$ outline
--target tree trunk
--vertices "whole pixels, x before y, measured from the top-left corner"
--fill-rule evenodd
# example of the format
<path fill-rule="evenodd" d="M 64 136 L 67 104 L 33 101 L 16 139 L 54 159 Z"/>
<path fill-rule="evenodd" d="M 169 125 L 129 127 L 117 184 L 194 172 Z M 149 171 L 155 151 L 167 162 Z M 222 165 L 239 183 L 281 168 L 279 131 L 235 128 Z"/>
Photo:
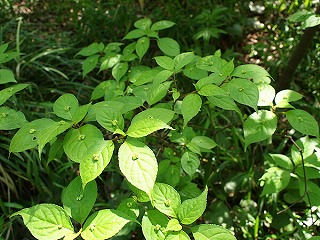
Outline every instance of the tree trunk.
<path fill-rule="evenodd" d="M 280 76 L 278 78 L 276 87 L 277 91 L 283 90 L 284 89 L 288 89 L 290 86 L 290 84 L 293 80 L 294 73 L 299 64 L 302 59 L 303 58 L 307 55 L 309 46 L 310 46 L 313 38 L 315 34 L 319 28 L 319 25 L 317 26 L 305 29 L 304 33 L 301 38 L 300 41 L 294 50 L 292 54 L 286 67 L 280 72 Z M 315 14 L 320 14 L 320 4 L 319 4 L 316 10 Z"/>

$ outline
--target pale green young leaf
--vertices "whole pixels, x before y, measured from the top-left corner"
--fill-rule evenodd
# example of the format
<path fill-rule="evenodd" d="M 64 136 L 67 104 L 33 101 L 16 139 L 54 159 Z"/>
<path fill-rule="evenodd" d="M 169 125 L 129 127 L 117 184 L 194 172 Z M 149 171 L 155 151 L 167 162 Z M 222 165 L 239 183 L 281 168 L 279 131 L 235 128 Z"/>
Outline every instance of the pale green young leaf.
<path fill-rule="evenodd" d="M 183 169 L 188 175 L 192 176 L 196 171 L 199 167 L 200 165 L 200 161 L 198 155 L 192 152 L 187 151 L 182 155 L 181 160 L 181 165 Z"/>
<path fill-rule="evenodd" d="M 270 78 L 271 78 L 270 74 L 263 68 L 262 67 L 255 64 L 244 64 L 246 65 L 241 65 L 235 68 L 231 75 L 232 76 L 241 78 L 245 78 L 251 80 L 255 83 L 265 83 L 269 84 L 271 82 Z"/>
<path fill-rule="evenodd" d="M 166 29 L 172 27 L 174 24 L 175 26 L 175 23 L 167 20 L 164 20 L 156 22 L 151 26 L 151 30 L 157 31 L 160 30 Z"/>
<path fill-rule="evenodd" d="M 286 156 L 282 154 L 269 154 L 276 164 L 278 166 L 289 170 L 293 170 L 293 166 L 292 162 L 289 157 Z"/>
<path fill-rule="evenodd" d="M 142 221 L 142 231 L 144 236 L 146 240 L 164 240 L 166 237 L 165 229 L 167 226 L 169 221 L 167 217 L 165 215 L 160 212 L 156 210 L 148 210 L 146 214 L 143 216 Z"/>
<path fill-rule="evenodd" d="M 104 209 L 96 212 L 89 217 L 84 224 L 82 234 L 81 232 L 81 237 L 86 240 L 96 240 L 107 239 L 112 237 L 118 233 L 130 220 L 124 217 L 124 215 L 120 211 L 108 209 Z"/>
<path fill-rule="evenodd" d="M 134 39 L 139 38 L 145 35 L 146 34 L 145 31 L 144 31 L 140 29 L 135 29 L 129 32 L 128 33 L 124 38 L 125 39 Z"/>
<path fill-rule="evenodd" d="M 171 57 L 165 56 L 156 56 L 158 57 L 154 57 L 154 58 L 159 66 L 165 69 L 172 71 L 174 68 L 174 62 Z"/>
<path fill-rule="evenodd" d="M 180 196 L 178 192 L 171 186 L 167 184 L 163 183 L 155 183 L 152 193 L 153 204 L 156 209 L 168 216 L 176 218 L 177 216 L 178 210 L 181 204 Z"/>
<path fill-rule="evenodd" d="M 152 23 L 150 19 L 148 18 L 143 18 L 138 20 L 134 23 L 135 28 L 136 27 L 137 28 L 145 31 L 146 29 L 150 29 Z"/>
<path fill-rule="evenodd" d="M 24 223 L 34 237 L 40 240 L 44 240 L 49 239 L 56 240 L 60 239 L 69 234 L 74 233 L 74 229 L 69 217 L 62 207 L 52 204 L 40 204 L 32 207 L 21 210 L 11 215 L 11 217 L 18 215 L 21 215 Z"/>
<path fill-rule="evenodd" d="M 91 106 L 91 103 L 84 105 L 78 107 L 78 108 L 74 114 L 73 113 L 72 119 L 72 123 L 75 124 L 79 123 L 87 114 Z"/>
<path fill-rule="evenodd" d="M 184 128 L 188 122 L 199 113 L 200 109 L 201 109 L 202 103 L 201 97 L 197 94 L 189 94 L 183 99 L 181 108 L 184 121 Z"/>
<path fill-rule="evenodd" d="M 79 55 L 87 57 L 103 51 L 104 46 L 103 43 L 99 43 L 101 44 L 94 42 L 96 43 L 93 43 L 86 47 L 80 50 L 76 55 L 76 56 Z"/>
<path fill-rule="evenodd" d="M 0 84 L 3 84 L 11 82 L 17 83 L 16 82 L 13 72 L 9 70 L 5 69 L 0 69 Z"/>
<path fill-rule="evenodd" d="M 84 186 L 91 181 L 98 177 L 109 163 L 113 154 L 114 146 L 113 142 L 110 140 L 106 141 L 102 141 L 98 142 L 94 145 L 93 145 L 89 148 L 80 163 L 80 174 L 83 186 Z"/>
<path fill-rule="evenodd" d="M 299 11 L 293 14 L 288 17 L 288 20 L 292 22 L 303 22 L 309 17 L 314 14 L 306 10 L 302 10 L 300 11 Z"/>
<path fill-rule="evenodd" d="M 100 60 L 102 61 L 100 66 L 99 71 L 100 72 L 107 69 L 114 67 L 117 63 L 119 63 L 121 59 L 121 56 L 122 55 L 111 52 L 112 53 L 108 53 Z"/>
<path fill-rule="evenodd" d="M 99 59 L 99 55 L 93 55 L 88 57 L 83 61 L 82 65 L 82 69 L 83 73 L 82 72 L 83 77 L 84 77 L 96 67 L 98 63 Z"/>
<path fill-rule="evenodd" d="M 141 60 L 148 50 L 150 45 L 150 41 L 149 37 L 141 37 L 137 42 L 135 48 L 136 48 L 136 52 L 140 60 Z"/>
<path fill-rule="evenodd" d="M 307 135 L 295 141 L 296 145 L 292 145 L 291 150 L 291 157 L 294 162 L 296 165 L 301 164 L 302 160 L 300 152 L 298 148 L 297 147 L 298 145 L 302 152 L 302 156 L 305 160 L 313 154 L 316 149 L 317 145 L 319 144 L 317 139 L 311 138 Z"/>
<path fill-rule="evenodd" d="M 203 89 L 201 90 L 205 90 L 205 87 L 209 86 L 213 84 L 214 84 L 214 86 L 220 85 L 226 78 L 227 77 L 223 75 L 218 73 L 211 73 L 210 75 L 200 79 L 199 80 L 195 85 L 196 89 L 198 90 Z"/>
<path fill-rule="evenodd" d="M 273 106 L 273 101 L 275 97 L 275 90 L 271 85 L 263 83 L 259 83 L 261 84 L 256 84 L 257 87 L 259 92 L 259 100 L 257 105 L 260 106 Z"/>
<path fill-rule="evenodd" d="M 194 53 L 192 52 L 185 52 L 187 53 L 182 53 L 178 55 L 174 58 L 174 64 L 175 72 L 178 72 L 184 67 L 188 64 L 192 62 L 194 58 Z"/>
<path fill-rule="evenodd" d="M 169 56 L 178 56 L 176 55 L 180 54 L 180 47 L 178 43 L 174 39 L 170 38 L 160 38 L 157 40 L 157 44 L 161 51 L 165 54 Z"/>
<path fill-rule="evenodd" d="M 230 231 L 220 226 L 212 224 L 199 224 L 201 225 L 197 225 L 191 228 L 192 233 L 195 240 L 236 240 L 236 239 Z"/>
<path fill-rule="evenodd" d="M 0 108 L 0 130 L 10 130 L 19 128 L 23 126 L 27 121 L 23 113 L 19 111 L 16 111 L 7 107 L 3 106 L 1 107 Z"/>
<path fill-rule="evenodd" d="M 120 146 L 118 154 L 119 162 L 119 166 L 121 171 L 130 183 L 139 189 L 144 190 L 149 196 L 153 188 L 157 174 L 158 167 L 157 160 L 152 150 L 148 146 L 143 143 L 136 140 L 130 139 L 125 142 Z"/>
<path fill-rule="evenodd" d="M 0 105 L 4 104 L 9 98 L 19 91 L 20 91 L 30 85 L 28 84 L 15 84 L 0 91 Z"/>
<path fill-rule="evenodd" d="M 151 201 L 150 200 L 150 198 L 148 194 L 142 190 L 139 189 L 132 185 L 130 182 L 126 181 L 126 182 L 128 185 L 130 189 L 134 194 L 135 198 L 136 196 L 137 201 L 142 203 L 147 202 Z"/>
<path fill-rule="evenodd" d="M 277 118 L 275 114 L 273 112 L 265 110 L 259 110 L 259 111 L 252 114 L 248 117 L 244 123 L 244 125 L 245 149 L 249 144 L 262 141 L 267 139 L 271 137 L 275 131 L 277 127 Z"/>
<path fill-rule="evenodd" d="M 158 119 L 156 119 L 152 117 L 148 117 L 144 119 L 142 119 L 140 120 L 135 122 L 130 125 L 127 131 L 127 135 L 134 138 L 138 138 L 146 136 L 152 133 L 161 129 L 169 129 L 173 130 L 173 128 L 172 128 L 164 122 Z"/>
<path fill-rule="evenodd" d="M 90 147 L 104 140 L 103 135 L 100 130 L 96 127 L 92 125 L 88 124 L 85 125 L 77 129 L 73 129 L 69 130 L 64 139 L 63 147 L 65 152 L 69 158 L 73 161 L 78 162 L 80 163 L 83 159 L 87 152 Z"/>
<path fill-rule="evenodd" d="M 167 235 L 166 240 L 190 240 L 190 238 L 187 233 L 182 230 L 174 232 L 171 232 Z"/>
<path fill-rule="evenodd" d="M 261 194 L 262 196 L 268 194 L 277 193 L 281 191 L 287 187 L 289 183 L 291 177 L 290 176 L 290 171 L 281 169 L 281 168 L 276 167 L 272 167 L 268 169 L 267 169 L 263 176 L 259 179 L 263 185 L 263 190 Z"/>
<path fill-rule="evenodd" d="M 122 62 L 124 63 L 118 63 L 113 67 L 112 71 L 112 75 L 115 79 L 116 81 L 120 81 L 121 78 L 125 75 L 128 70 L 128 63 L 126 62 Z"/>
<path fill-rule="evenodd" d="M 208 189 L 207 186 L 204 191 L 197 197 L 185 200 L 180 206 L 178 210 L 178 218 L 182 224 L 190 224 L 194 222 L 202 215 L 206 208 L 207 203 L 207 199 Z"/>
<path fill-rule="evenodd" d="M 307 18 L 306 21 L 303 22 L 301 26 L 303 30 L 304 29 L 318 26 L 320 25 L 320 16 L 315 14 L 313 14 Z"/>
<path fill-rule="evenodd" d="M 182 230 L 182 227 L 179 222 L 176 218 L 171 218 L 173 219 L 170 219 L 166 228 L 166 231 L 178 231 Z"/>
<path fill-rule="evenodd" d="M 299 93 L 292 90 L 283 90 L 279 92 L 278 92 L 275 97 L 275 101 L 277 109 L 278 108 L 295 108 L 289 103 L 292 102 L 297 101 L 301 99 L 302 99 L 303 96 Z"/>
<path fill-rule="evenodd" d="M 147 91 L 147 100 L 148 104 L 152 105 L 156 103 L 166 96 L 169 90 L 172 81 L 168 81 L 163 83 L 158 84 L 154 84 L 150 86 L 150 87 Z"/>
<path fill-rule="evenodd" d="M 257 111 L 257 107 L 259 99 L 259 91 L 256 85 L 250 81 L 246 79 L 244 79 L 236 78 L 227 83 L 228 85 L 228 91 L 231 97 L 236 101 L 242 104 L 244 104 L 251 107 Z"/>
<path fill-rule="evenodd" d="M 210 96 L 217 95 L 221 95 L 222 90 L 223 91 L 225 90 L 223 90 L 218 86 L 214 84 L 208 84 L 202 85 L 200 88 L 198 84 L 200 81 L 197 81 L 199 82 L 195 85 L 196 87 L 197 89 L 198 87 L 198 94 L 204 96 Z"/>
<path fill-rule="evenodd" d="M 63 190 L 62 199 L 63 207 L 69 216 L 81 224 L 83 224 L 85 220 L 88 216 L 93 207 L 97 197 L 97 185 L 95 181 L 90 182 L 83 188 L 81 179 L 78 175 L 76 178 L 72 180 L 64 191 Z"/>
<path fill-rule="evenodd" d="M 294 110 L 290 110 L 286 113 L 286 117 L 287 117 L 290 124 L 293 128 L 302 133 L 308 135 L 319 137 L 319 127 L 317 122 L 312 116 L 312 115 L 307 112 L 303 110 L 296 109 Z"/>
<path fill-rule="evenodd" d="M 79 106 L 78 100 L 73 94 L 67 93 L 65 94 L 64 94 L 57 99 L 54 104 L 53 107 L 54 114 L 61 118 L 68 120 L 72 120 L 74 115 L 77 111 Z"/>
<path fill-rule="evenodd" d="M 175 72 L 167 70 L 163 70 L 159 72 L 158 72 L 156 76 L 154 76 L 153 81 L 153 85 L 159 84 L 164 82 L 170 78 L 173 74 Z"/>

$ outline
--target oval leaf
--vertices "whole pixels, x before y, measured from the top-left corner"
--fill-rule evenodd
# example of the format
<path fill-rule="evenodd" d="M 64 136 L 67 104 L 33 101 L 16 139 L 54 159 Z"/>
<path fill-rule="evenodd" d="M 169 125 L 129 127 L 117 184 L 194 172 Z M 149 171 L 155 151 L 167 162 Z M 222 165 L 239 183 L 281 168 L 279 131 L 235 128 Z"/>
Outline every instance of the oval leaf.
<path fill-rule="evenodd" d="M 187 151 L 187 152 L 184 153 L 181 158 L 181 165 L 183 169 L 188 175 L 192 176 L 196 171 L 200 165 L 200 161 L 198 155 L 192 152 Z"/>
<path fill-rule="evenodd" d="M 170 216 L 176 218 L 178 210 L 181 204 L 180 196 L 178 192 L 171 186 L 163 183 L 155 183 L 152 194 L 153 204 L 158 210 L 168 216 Z"/>
<path fill-rule="evenodd" d="M 10 130 L 22 127 L 27 121 L 23 113 L 19 111 L 16 111 L 7 107 L 0 107 L 0 130 Z"/>
<path fill-rule="evenodd" d="M 180 54 L 180 47 L 178 43 L 174 39 L 170 38 L 161 38 L 157 40 L 157 44 L 161 51 L 165 54 L 169 56 L 178 56 L 176 55 Z"/>
<path fill-rule="evenodd" d="M 136 52 L 138 56 L 140 59 L 141 60 L 144 55 L 145 55 L 149 48 L 150 44 L 150 39 L 147 37 L 141 37 L 137 42 L 135 48 L 136 48 Z"/>
<path fill-rule="evenodd" d="M 291 126 L 298 131 L 304 134 L 319 137 L 319 127 L 317 121 L 307 112 L 302 110 L 294 109 L 296 110 L 291 110 L 285 113 Z"/>
<path fill-rule="evenodd" d="M 134 140 L 128 140 L 120 146 L 118 155 L 119 159 L 119 166 L 121 171 L 125 176 L 130 183 L 139 189 L 143 190 L 149 195 L 153 189 L 158 169 L 157 160 L 152 150 L 148 146 L 141 142 Z"/>
<path fill-rule="evenodd" d="M 201 97 L 197 94 L 189 94 L 183 99 L 181 109 L 184 121 L 184 128 L 188 122 L 194 117 L 197 115 L 201 108 L 202 102 Z"/>
<path fill-rule="evenodd" d="M 56 205 L 52 204 L 41 204 L 28 208 L 27 208 L 15 213 L 11 216 L 21 215 L 24 223 L 30 231 L 32 235 L 36 238 L 40 240 L 51 239 L 55 240 L 56 239 L 60 239 L 67 235 L 74 233 L 73 227 L 69 217 L 65 211 L 60 207 Z"/>
<path fill-rule="evenodd" d="M 72 120 L 74 116 L 78 109 L 79 105 L 77 98 L 72 94 L 66 93 L 68 94 L 64 94 L 57 99 L 54 104 L 53 107 L 54 114 L 58 115 L 57 116 L 67 120 Z"/>
<path fill-rule="evenodd" d="M 207 203 L 207 198 L 208 190 L 207 186 L 204 191 L 197 197 L 185 200 L 181 205 L 179 208 L 178 213 L 178 218 L 182 224 L 190 224 L 197 220 L 203 213 L 205 211 Z"/>
<path fill-rule="evenodd" d="M 191 228 L 191 230 L 195 239 L 196 240 L 236 240 L 236 239 L 230 231 L 220 226 L 212 224 L 200 224 L 202 225 L 198 225 Z"/>

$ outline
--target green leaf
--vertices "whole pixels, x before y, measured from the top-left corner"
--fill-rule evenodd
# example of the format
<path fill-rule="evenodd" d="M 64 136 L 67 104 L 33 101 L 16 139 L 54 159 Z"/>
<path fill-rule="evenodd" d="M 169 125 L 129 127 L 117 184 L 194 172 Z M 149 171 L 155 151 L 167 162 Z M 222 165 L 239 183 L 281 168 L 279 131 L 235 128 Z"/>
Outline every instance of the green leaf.
<path fill-rule="evenodd" d="M 173 59 L 167 56 L 157 56 L 159 57 L 154 57 L 154 58 L 159 66 L 165 69 L 172 71 L 174 68 L 174 63 Z"/>
<path fill-rule="evenodd" d="M 306 19 L 306 20 L 301 26 L 303 29 L 308 28 L 314 27 L 320 25 L 320 17 L 318 15 L 314 14 L 310 16 Z"/>
<path fill-rule="evenodd" d="M 297 110 L 299 109 L 294 110 L 291 110 L 285 113 L 291 126 L 298 131 L 304 134 L 319 137 L 319 127 L 317 121 L 307 112 L 303 110 Z"/>
<path fill-rule="evenodd" d="M 268 169 L 267 169 L 263 176 L 259 180 L 265 185 L 261 194 L 262 196 L 268 194 L 277 193 L 281 191 L 287 187 L 290 181 L 290 171 L 284 170 L 277 167 L 272 167 Z"/>
<path fill-rule="evenodd" d="M 197 225 L 191 228 L 191 230 L 195 239 L 196 240 L 236 240 L 236 239 L 230 231 L 220 226 L 212 224 L 200 224 L 202 225 Z"/>
<path fill-rule="evenodd" d="M 256 85 L 259 91 L 259 100 L 257 105 L 260 106 L 273 106 L 273 101 L 275 97 L 275 89 L 271 86 L 269 84 L 261 83 Z"/>
<path fill-rule="evenodd" d="M 127 34 L 126 35 L 124 38 L 125 39 L 134 39 L 139 38 L 145 35 L 146 34 L 145 31 L 144 31 L 140 29 L 135 29 L 131 31 Z"/>
<path fill-rule="evenodd" d="M 68 157 L 73 161 L 78 162 L 80 163 L 86 155 L 89 148 L 104 140 L 103 135 L 100 130 L 96 127 L 92 125 L 88 124 L 85 125 L 77 129 L 73 129 L 69 130 L 64 139 L 64 143 L 63 144 L 64 150 Z"/>
<path fill-rule="evenodd" d="M 211 72 L 222 74 L 221 72 L 223 65 L 227 64 L 226 63 L 226 61 L 217 56 L 213 55 L 211 55 L 202 58 L 198 60 L 196 64 L 197 68 Z"/>
<path fill-rule="evenodd" d="M 83 61 L 82 65 L 82 69 L 83 73 L 82 72 L 83 77 L 84 77 L 96 67 L 98 63 L 99 57 L 99 55 L 93 55 L 88 57 Z"/>
<path fill-rule="evenodd" d="M 67 120 L 71 120 L 74 118 L 73 117 L 77 111 L 79 106 L 78 100 L 77 99 L 73 94 L 67 93 L 68 94 L 64 94 L 57 99 L 54 104 L 53 107 L 54 114 L 58 115 L 57 116 Z"/>
<path fill-rule="evenodd" d="M 114 67 L 117 63 L 119 63 L 121 59 L 121 55 L 119 54 L 112 53 L 108 53 L 102 58 L 101 59 L 102 62 L 100 66 L 99 71 L 100 72 L 107 69 Z"/>
<path fill-rule="evenodd" d="M 226 91 L 219 87 L 210 87 L 209 90 L 210 91 L 214 94 L 206 97 L 210 102 L 218 107 L 219 107 L 226 110 L 233 110 L 241 114 L 241 112 L 237 106 L 234 101 L 228 94 Z M 201 91 L 204 95 L 204 93 L 201 87 Z M 205 88 L 206 86 L 202 87 Z M 211 92 L 207 93 L 210 94 L 210 93 Z M 213 86 L 215 85 L 210 85 Z"/>
<path fill-rule="evenodd" d="M 157 44 L 161 51 L 165 54 L 169 56 L 178 56 L 176 55 L 180 54 L 180 47 L 178 43 L 174 39 L 170 38 L 160 38 L 157 40 Z"/>
<path fill-rule="evenodd" d="M 143 216 L 142 221 L 142 231 L 144 236 L 146 240 L 164 240 L 166 236 L 165 231 L 164 231 L 167 226 L 169 221 L 167 217 L 163 214 L 160 212 L 156 210 L 148 210 L 146 214 L 146 215 Z"/>
<path fill-rule="evenodd" d="M 201 109 L 202 103 L 201 97 L 197 94 L 189 94 L 183 99 L 181 108 L 184 121 L 184 128 L 188 122 L 199 113 L 200 109 Z"/>
<path fill-rule="evenodd" d="M 200 161 L 198 155 L 192 152 L 187 151 L 187 152 L 184 153 L 181 158 L 181 165 L 183 169 L 188 175 L 192 176 L 196 171 L 199 167 L 200 165 Z"/>
<path fill-rule="evenodd" d="M 9 70 L 5 69 L 0 69 L 0 84 L 4 84 L 9 82 L 13 82 L 16 83 L 16 82 L 13 72 Z"/>
<path fill-rule="evenodd" d="M 4 104 L 7 100 L 17 92 L 22 90 L 28 86 L 30 84 L 16 84 L 4 89 L 0 91 L 0 105 Z"/>
<path fill-rule="evenodd" d="M 153 189 L 158 169 L 157 160 L 152 150 L 148 146 L 141 142 L 132 139 L 125 142 L 120 146 L 118 155 L 119 159 L 119 166 L 121 171 L 130 183 L 139 189 L 143 190 L 149 195 Z"/>
<path fill-rule="evenodd" d="M 112 71 L 112 75 L 115 79 L 116 81 L 120 81 L 121 78 L 125 75 L 128 70 L 128 63 L 126 62 L 122 63 L 118 63 L 113 67 Z"/>
<path fill-rule="evenodd" d="M 123 213 L 127 216 L 133 219 L 134 221 L 139 215 L 139 207 L 135 199 L 131 198 L 127 198 L 121 202 L 117 208 L 117 210 L 122 212 Z"/>
<path fill-rule="evenodd" d="M 315 183 L 309 180 L 308 179 L 306 183 L 307 185 L 307 191 L 308 195 L 304 194 L 305 190 L 305 185 L 304 180 L 300 179 L 302 180 L 299 183 L 299 188 L 300 196 L 303 196 L 303 199 L 306 203 L 311 205 L 312 206 L 319 206 L 320 204 L 320 187 Z M 310 202 L 309 200 L 310 197 Z"/>
<path fill-rule="evenodd" d="M 110 140 L 106 141 L 101 141 L 90 147 L 83 158 L 80 163 L 80 174 L 82 181 L 83 186 L 84 186 L 88 183 L 93 180 L 101 174 L 110 161 L 113 153 L 114 147 L 113 142 Z"/>
<path fill-rule="evenodd" d="M 316 149 L 317 144 L 318 146 L 318 142 L 316 139 L 310 138 L 309 139 L 308 135 L 297 140 L 296 143 L 297 146 L 293 145 L 292 144 L 291 151 L 291 157 L 296 165 L 301 164 L 302 162 L 301 155 L 299 150 L 297 147 L 298 145 L 301 150 L 302 150 L 302 155 L 305 160 L 313 154 Z"/>
<path fill-rule="evenodd" d="M 177 219 L 173 218 L 171 219 L 170 219 L 166 228 L 166 231 L 178 231 L 182 230 L 182 227 Z"/>
<path fill-rule="evenodd" d="M 281 154 L 269 154 L 272 158 L 276 164 L 278 166 L 289 170 L 293 170 L 293 166 L 292 162 L 289 157 L 286 156 Z"/>
<path fill-rule="evenodd" d="M 119 109 L 116 109 L 112 107 L 100 106 L 102 107 L 96 107 L 96 118 L 99 124 L 107 130 L 114 133 L 117 129 L 123 130 L 124 126 L 124 120 Z"/>
<path fill-rule="evenodd" d="M 181 177 L 181 167 L 177 164 L 173 164 L 169 161 L 171 160 L 161 160 L 159 164 L 159 169 L 157 178 L 157 182 L 161 182 L 166 183 L 172 186 L 176 186 L 179 182 Z"/>
<path fill-rule="evenodd" d="M 166 240 L 190 240 L 190 238 L 187 233 L 182 230 L 181 231 L 175 232 L 171 232 L 167 235 Z"/>
<path fill-rule="evenodd" d="M 81 224 L 83 224 L 85 220 L 88 216 L 93 207 L 97 197 L 97 185 L 95 181 L 89 182 L 83 190 L 81 179 L 79 176 L 72 180 L 63 192 L 62 196 L 62 200 L 63 206 L 68 215 Z"/>
<path fill-rule="evenodd" d="M 257 111 L 258 111 L 257 107 L 259 99 L 259 91 L 256 85 L 250 81 L 245 79 L 239 79 L 241 78 L 237 79 L 233 79 L 229 82 L 228 83 L 228 91 L 231 97 L 236 101 L 242 104 L 244 104 L 251 107 Z"/>
<path fill-rule="evenodd" d="M 15 52 L 8 52 L 6 53 L 0 53 L 0 64 L 7 62 L 19 56 L 19 53 Z"/>
<path fill-rule="evenodd" d="M 169 90 L 172 81 L 169 81 L 167 82 L 156 84 L 151 85 L 149 89 L 147 89 L 147 101 L 149 105 L 152 105 L 156 103 L 166 96 Z"/>
<path fill-rule="evenodd" d="M 60 207 L 56 205 L 52 204 L 41 204 L 28 208 L 26 208 L 11 215 L 11 217 L 18 215 L 21 215 L 24 223 L 34 237 L 40 240 L 50 239 L 54 240 L 63 238 L 65 236 L 74 232 L 72 224 L 69 217 L 65 211 Z"/>
<path fill-rule="evenodd" d="M 9 152 L 21 152 L 35 147 L 39 144 L 39 153 L 40 153 L 45 144 L 52 140 L 54 137 L 68 129 L 72 124 L 64 121 L 56 122 L 51 119 L 43 118 L 39 119 L 27 123 L 21 127 L 11 140 L 10 145 Z"/>
<path fill-rule="evenodd" d="M 23 113 L 19 111 L 16 111 L 7 107 L 3 106 L 4 107 L 0 107 L 0 130 L 10 130 L 22 127 L 27 121 Z"/>
<path fill-rule="evenodd" d="M 157 31 L 160 30 L 166 29 L 172 27 L 174 24 L 175 26 L 175 23 L 167 20 L 164 20 L 156 22 L 151 26 L 151 30 Z"/>
<path fill-rule="evenodd" d="M 152 194 L 153 204 L 156 209 L 168 216 L 176 218 L 177 216 L 178 210 L 181 204 L 180 196 L 178 192 L 171 186 L 163 183 L 155 183 Z"/>
<path fill-rule="evenodd" d="M 252 79 L 254 83 L 265 83 L 269 84 L 271 82 L 270 79 L 271 76 L 270 75 L 265 69 L 260 66 L 253 64 L 247 64 L 245 65 L 241 65 L 235 68 L 231 76 L 233 76 L 241 78 Z"/>
<path fill-rule="evenodd" d="M 277 118 L 275 114 L 273 112 L 265 110 L 259 110 L 259 111 L 252 114 L 248 117 L 244 123 L 245 148 L 250 144 L 255 142 L 259 142 L 267 139 L 271 137 L 275 131 L 277 127 Z"/>
<path fill-rule="evenodd" d="M 194 60 L 183 69 L 183 74 L 189 78 L 191 79 L 198 80 L 202 78 L 207 77 L 208 75 L 207 71 L 197 68 L 196 65 L 197 60 L 201 57 L 197 56 L 194 56 Z"/>
<path fill-rule="evenodd" d="M 178 210 L 178 218 L 182 224 L 190 224 L 194 222 L 202 215 L 206 208 L 207 200 L 208 188 L 206 187 L 204 191 L 197 197 L 185 200 L 181 205 Z"/>
<path fill-rule="evenodd" d="M 150 45 L 150 41 L 149 37 L 141 37 L 137 42 L 135 48 L 136 48 L 136 52 L 140 60 L 141 60 L 148 50 Z"/>
<path fill-rule="evenodd" d="M 82 120 L 83 120 L 83 119 L 87 114 L 91 106 L 91 103 L 81 106 L 79 106 L 76 112 L 73 114 L 72 121 L 73 124 L 76 124 Z"/>
<path fill-rule="evenodd" d="M 127 131 L 127 135 L 131 137 L 138 138 L 146 136 L 152 133 L 161 129 L 169 129 L 174 130 L 170 126 L 158 119 L 156 119 L 151 116 L 144 119 L 142 119 L 131 124 L 128 129 Z"/>
<path fill-rule="evenodd" d="M 146 29 L 150 29 L 152 23 L 150 19 L 148 18 L 142 18 L 144 19 L 137 20 L 134 24 L 135 27 L 137 28 L 145 31 Z"/>
<path fill-rule="evenodd" d="M 76 56 L 78 55 L 85 56 L 87 57 L 103 51 L 104 46 L 103 43 L 93 43 L 88 46 L 80 50 L 76 55 Z"/>
<path fill-rule="evenodd" d="M 104 209 L 105 210 L 100 210 L 91 215 L 84 224 L 82 234 L 81 232 L 81 237 L 86 240 L 97 240 L 106 239 L 110 238 L 118 233 L 130 220 L 123 217 L 125 216 L 121 212 L 116 210 Z"/>
<path fill-rule="evenodd" d="M 217 144 L 216 145 L 215 141 L 208 137 L 204 136 L 197 136 L 193 138 L 192 138 L 191 142 L 197 145 L 198 147 L 206 149 L 210 149 L 214 148 Z"/>
<path fill-rule="evenodd" d="M 5 44 L 0 45 L 0 54 L 4 53 L 7 49 L 9 45 L 9 43 L 5 43 Z"/>
<path fill-rule="evenodd" d="M 278 92 L 275 97 L 275 101 L 277 109 L 278 108 L 293 108 L 293 106 L 289 104 L 291 102 L 300 100 L 303 96 L 299 93 L 292 90 L 283 90 L 279 92 Z"/>
<path fill-rule="evenodd" d="M 174 64 L 175 72 L 178 72 L 184 67 L 188 64 L 192 62 L 194 58 L 194 53 L 192 52 L 185 52 L 187 53 L 182 53 L 178 55 L 174 58 Z"/>

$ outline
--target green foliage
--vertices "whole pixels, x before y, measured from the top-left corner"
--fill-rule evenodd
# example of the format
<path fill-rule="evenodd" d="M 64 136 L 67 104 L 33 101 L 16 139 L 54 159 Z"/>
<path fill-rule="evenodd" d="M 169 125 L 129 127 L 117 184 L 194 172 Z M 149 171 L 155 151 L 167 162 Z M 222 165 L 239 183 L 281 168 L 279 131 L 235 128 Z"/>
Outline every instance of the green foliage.
<path fill-rule="evenodd" d="M 276 94 L 268 72 L 260 66 L 249 64 L 236 67 L 233 60 L 227 61 L 221 57 L 221 51 L 217 51 L 212 55 L 202 57 L 192 52 L 181 52 L 180 44 L 171 37 L 161 37 L 159 32 L 174 26 L 173 22 L 164 20 L 153 23 L 148 17 L 134 22 L 135 29 L 126 34 L 122 43 L 94 43 L 79 51 L 75 56 L 83 57 L 82 76 L 87 79 L 94 70 L 107 74 L 113 79 L 102 81 L 93 89 L 87 104 L 80 105 L 78 96 L 68 93 L 63 94 L 51 104 L 52 110 L 49 116 L 27 122 L 22 114 L 6 106 L 0 108 L 1 118 L 10 117 L 14 123 L 8 124 L 0 118 L 1 131 L 19 128 L 10 141 L 9 152 L 16 155 L 30 152 L 36 147 L 40 158 L 47 160 L 50 168 L 53 159 L 57 158 L 67 162 L 65 169 L 74 169 L 78 176 L 73 178 L 62 193 L 62 208 L 55 204 L 40 204 L 15 212 L 11 217 L 20 215 L 32 235 L 39 239 L 77 239 L 105 239 L 124 236 L 130 237 L 131 231 L 140 231 L 145 239 L 210 239 L 236 239 L 234 235 L 256 238 L 263 233 L 260 216 L 273 223 L 276 219 L 271 211 L 268 216 L 261 216 L 264 201 L 269 208 L 275 198 L 281 199 L 281 205 L 273 205 L 275 209 L 282 210 L 289 204 L 303 200 L 305 205 L 319 206 L 318 172 L 320 168 L 318 149 L 319 126 L 313 116 L 304 110 L 296 109 L 291 103 L 301 99 L 302 95 L 294 91 L 286 90 Z M 103 203 L 100 184 L 119 184 L 107 203 Z M 234 224 L 240 224 L 243 235 L 221 226 L 232 211 Z M 246 197 L 240 201 L 240 206 L 229 209 L 228 198 L 233 195 L 242 195 L 241 191 L 246 192 Z M 11 95 L 6 92 L 2 105 L 17 92 L 26 88 L 27 84 L 12 85 Z M 15 81 L 10 73 L 6 72 L 1 84 L 10 84 Z M 257 158 L 265 158 L 264 169 L 254 170 Z M 291 155 L 281 152 L 289 138 L 291 142 Z M 280 150 L 274 147 L 271 154 L 266 150 L 271 144 L 280 145 Z M 260 195 L 259 206 L 251 198 L 253 194 Z M 2 45 L 0 50 L 4 52 L 8 46 Z M 291 196 L 298 196 L 292 201 L 287 201 Z M 206 210 L 213 215 L 207 219 Z M 209 208 L 213 206 L 222 206 L 221 209 Z M 217 190 L 216 183 L 224 187 Z M 153 47 L 157 55 L 153 57 Z M 261 189 L 256 182 L 260 182 Z"/>

